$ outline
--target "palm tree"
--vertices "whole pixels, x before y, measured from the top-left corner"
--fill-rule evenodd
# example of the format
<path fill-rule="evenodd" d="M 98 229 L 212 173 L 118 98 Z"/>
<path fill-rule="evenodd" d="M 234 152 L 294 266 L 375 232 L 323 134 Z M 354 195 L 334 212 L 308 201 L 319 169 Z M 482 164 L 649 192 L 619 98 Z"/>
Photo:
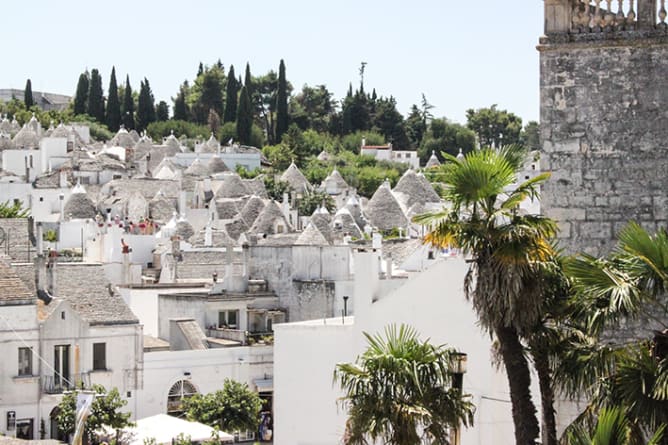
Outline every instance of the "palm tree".
<path fill-rule="evenodd" d="M 23 209 L 23 205 L 21 201 L 15 201 L 11 203 L 8 201 L 0 204 L 0 218 L 26 218 L 29 214 L 29 210 Z"/>
<path fill-rule="evenodd" d="M 591 431 L 583 426 L 579 426 L 570 430 L 567 434 L 567 443 L 570 445 L 622 445 L 639 444 L 643 443 L 642 438 L 629 422 L 625 416 L 624 410 L 617 407 L 611 408 L 603 408 L 600 413 L 596 422 Z M 660 444 L 664 428 L 660 428 L 646 443 L 648 445 L 656 445 Z"/>
<path fill-rule="evenodd" d="M 665 303 L 665 295 L 668 285 L 668 235 L 664 229 L 652 236 L 636 223 L 631 223 L 618 235 L 619 244 L 605 259 L 582 255 L 568 264 L 566 270 L 572 278 L 578 297 L 571 303 L 577 309 L 575 315 L 583 320 L 584 329 L 590 340 L 586 342 L 574 343 L 557 370 L 569 394 L 585 394 L 591 396 L 591 401 L 582 418 L 609 404 L 613 404 L 623 409 L 626 420 L 635 427 L 648 431 L 657 431 L 668 422 L 668 351 L 665 346 L 668 332 L 665 322 L 668 309 Z M 607 330 L 614 329 L 624 319 L 636 319 L 658 323 L 665 331 L 656 331 L 648 338 L 616 343 L 598 341 Z M 668 443 L 667 437 L 660 443 Z"/>
<path fill-rule="evenodd" d="M 443 153 L 446 163 L 442 166 L 445 197 L 452 206 L 440 212 L 417 216 L 414 220 L 429 227 L 430 233 L 425 237 L 425 241 L 439 247 L 449 246 L 459 248 L 471 257 L 469 271 L 465 279 L 465 291 L 478 315 L 482 326 L 496 336 L 509 383 L 516 442 L 519 445 L 533 444 L 540 433 L 535 406 L 531 399 L 529 367 L 520 338 L 527 335 L 539 322 L 544 306 L 542 295 L 543 282 L 539 278 L 541 265 L 552 253 L 550 239 L 555 235 L 556 227 L 552 220 L 536 215 L 520 215 L 517 209 L 520 203 L 527 198 L 536 199 L 538 195 L 538 186 L 548 178 L 549 174 L 541 174 L 516 186 L 518 174 L 528 153 L 521 146 L 503 146 L 498 150 L 487 148 L 468 153 L 461 162 L 454 157 Z"/>
<path fill-rule="evenodd" d="M 455 351 L 442 346 L 435 346 L 426 341 L 420 341 L 415 329 L 402 325 L 397 329 L 394 325 L 385 328 L 385 336 L 365 334 L 369 346 L 356 362 L 337 365 L 334 376 L 346 394 L 340 400 L 349 411 L 344 441 L 345 445 L 367 444 L 367 437 L 374 441 L 378 439 L 389 445 L 421 445 L 425 438 L 429 443 L 449 444 L 450 429 L 457 428 L 462 423 L 467 426 L 472 424 L 474 409 L 467 396 L 463 396 L 460 390 L 452 387 L 452 369 L 456 355 Z"/>

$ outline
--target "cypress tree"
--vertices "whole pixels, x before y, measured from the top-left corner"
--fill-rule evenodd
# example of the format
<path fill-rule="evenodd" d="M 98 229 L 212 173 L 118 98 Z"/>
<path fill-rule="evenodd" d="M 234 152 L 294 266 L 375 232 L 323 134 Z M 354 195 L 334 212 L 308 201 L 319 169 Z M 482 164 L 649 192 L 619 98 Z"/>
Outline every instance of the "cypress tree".
<path fill-rule="evenodd" d="M 240 92 L 236 123 L 238 141 L 242 144 L 249 144 L 250 142 L 252 129 L 253 117 L 251 104 L 247 89 L 243 86 Z"/>
<path fill-rule="evenodd" d="M 156 120 L 156 114 L 153 94 L 152 94 L 148 80 L 144 77 L 144 81 L 140 83 L 140 90 L 138 99 L 137 114 L 137 120 L 136 124 L 138 132 L 146 129 L 148 125 Z"/>
<path fill-rule="evenodd" d="M 120 127 L 121 121 L 121 112 L 120 103 L 118 95 L 118 89 L 115 71 L 115 67 L 112 67 L 108 92 L 106 116 L 106 123 L 109 130 L 116 133 Z"/>
<path fill-rule="evenodd" d="M 279 67 L 279 72 L 277 92 L 276 113 L 276 128 L 275 132 L 276 138 L 276 142 L 280 142 L 283 135 L 287 130 L 289 125 L 288 114 L 287 82 L 286 80 L 285 65 L 283 60 L 281 59 Z"/>
<path fill-rule="evenodd" d="M 91 73 L 88 97 L 88 103 L 87 110 L 89 115 L 94 118 L 98 123 L 105 123 L 104 101 L 102 85 L 102 80 L 98 70 L 94 68 Z"/>
<path fill-rule="evenodd" d="M 158 122 L 167 121 L 169 118 L 169 108 L 168 104 L 164 101 L 161 101 L 157 104 L 156 109 L 156 118 Z"/>
<path fill-rule="evenodd" d="M 86 114 L 87 108 L 89 84 L 89 77 L 88 70 L 80 75 L 78 82 L 74 100 L 74 115 L 81 115 Z"/>
<path fill-rule="evenodd" d="M 180 88 L 179 92 L 174 100 L 173 117 L 174 120 L 178 120 L 187 121 L 189 113 L 185 98 L 188 87 L 188 83 L 186 80 Z"/>
<path fill-rule="evenodd" d="M 228 74 L 226 90 L 225 107 L 223 118 L 224 123 L 228 122 L 232 122 L 236 119 L 237 107 L 237 97 L 238 87 L 233 65 L 231 65 Z"/>
<path fill-rule="evenodd" d="M 135 128 L 134 111 L 134 102 L 132 92 L 132 90 L 129 79 L 129 74 L 126 78 L 126 83 L 125 87 L 124 96 L 122 121 L 124 126 L 128 131 Z"/>
<path fill-rule="evenodd" d="M 199 65 L 197 73 L 197 77 L 198 77 L 204 73 L 204 67 L 202 62 L 200 62 Z"/>
<path fill-rule="evenodd" d="M 34 102 L 31 84 L 31 80 L 27 78 L 27 80 L 24 92 L 24 101 L 26 109 L 30 109 L 34 104 Z"/>
<path fill-rule="evenodd" d="M 251 98 L 253 97 L 253 93 L 254 91 L 252 83 L 252 78 L 249 64 L 247 61 L 245 72 L 244 84 L 246 87 L 248 91 Z"/>

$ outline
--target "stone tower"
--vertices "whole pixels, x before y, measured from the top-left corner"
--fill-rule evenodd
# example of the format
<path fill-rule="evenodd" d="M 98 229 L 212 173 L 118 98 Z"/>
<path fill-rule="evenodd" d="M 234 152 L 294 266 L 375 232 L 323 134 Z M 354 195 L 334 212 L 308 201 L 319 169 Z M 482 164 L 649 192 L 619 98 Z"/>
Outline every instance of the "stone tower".
<path fill-rule="evenodd" d="M 603 0 L 545 0 L 545 35 L 540 40 L 540 109 L 543 170 L 553 172 L 550 181 L 544 186 L 542 201 L 545 214 L 559 221 L 561 242 L 568 252 L 607 253 L 614 245 L 615 234 L 633 219 L 652 232 L 668 222 L 668 33 L 664 0 Z"/>

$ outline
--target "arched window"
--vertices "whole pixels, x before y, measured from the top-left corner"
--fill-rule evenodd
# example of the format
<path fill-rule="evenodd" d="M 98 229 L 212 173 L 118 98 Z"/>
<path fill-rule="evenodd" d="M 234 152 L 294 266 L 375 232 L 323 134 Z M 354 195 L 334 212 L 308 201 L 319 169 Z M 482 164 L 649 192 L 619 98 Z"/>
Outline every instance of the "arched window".
<path fill-rule="evenodd" d="M 167 414 L 177 417 L 181 417 L 184 413 L 183 408 L 183 400 L 188 398 L 198 393 L 198 392 L 194 385 L 188 381 L 184 380 L 180 380 L 171 387 L 168 395 L 167 408 Z"/>

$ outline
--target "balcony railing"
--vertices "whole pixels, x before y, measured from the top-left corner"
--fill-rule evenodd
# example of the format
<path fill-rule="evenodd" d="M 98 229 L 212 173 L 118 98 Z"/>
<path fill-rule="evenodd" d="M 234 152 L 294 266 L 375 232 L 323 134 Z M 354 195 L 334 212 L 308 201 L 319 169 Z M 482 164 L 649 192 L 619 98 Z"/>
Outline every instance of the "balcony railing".
<path fill-rule="evenodd" d="M 77 389 L 90 389 L 91 386 L 90 381 L 90 373 L 83 373 L 81 374 L 75 374 L 70 376 L 65 379 L 59 376 L 44 376 L 41 378 L 43 391 L 47 394 L 60 394 L 66 391 L 71 391 Z"/>

